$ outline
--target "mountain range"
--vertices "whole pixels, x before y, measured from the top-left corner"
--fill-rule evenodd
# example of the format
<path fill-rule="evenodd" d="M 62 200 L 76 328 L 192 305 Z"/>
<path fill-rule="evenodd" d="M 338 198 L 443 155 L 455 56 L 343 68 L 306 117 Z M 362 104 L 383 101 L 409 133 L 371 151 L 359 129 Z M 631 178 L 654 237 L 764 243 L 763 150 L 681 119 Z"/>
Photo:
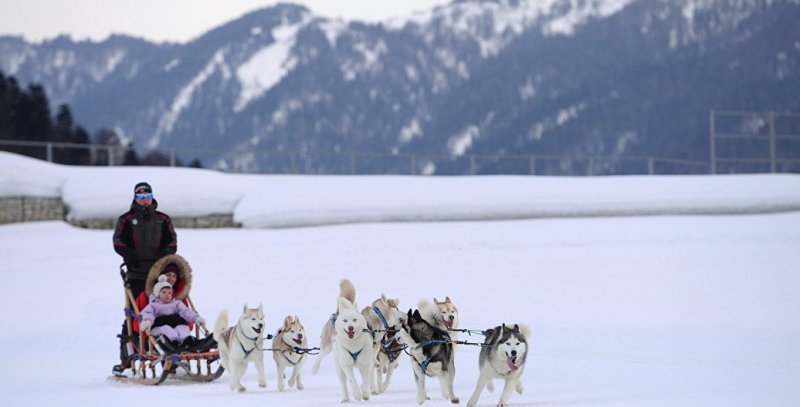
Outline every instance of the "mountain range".
<path fill-rule="evenodd" d="M 709 162 L 709 134 L 711 111 L 745 113 L 715 118 L 717 131 L 762 135 L 775 125 L 782 134 L 800 134 L 800 118 L 788 115 L 773 123 L 752 112 L 800 112 L 800 0 L 458 0 L 406 18 L 377 23 L 349 22 L 316 17 L 305 7 L 285 3 L 251 12 L 186 43 L 154 43 L 118 34 L 100 42 L 76 42 L 65 36 L 33 44 L 12 36 L 0 36 L 0 70 L 21 80 L 43 84 L 54 103 L 69 103 L 78 122 L 90 129 L 110 128 L 140 148 L 174 149 L 186 158 L 200 157 L 207 166 L 228 171 L 259 172 L 341 173 L 358 166 L 359 172 L 443 174 L 506 173 L 585 174 L 585 164 L 553 156 L 603 157 L 592 172 L 610 174 L 642 172 L 636 156 Z M 763 158 L 764 143 L 719 144 L 716 154 Z M 800 142 L 786 141 L 779 145 L 777 158 L 800 159 Z M 663 172 L 708 172 L 708 168 L 688 169 L 666 163 Z M 535 162 L 523 159 L 529 154 L 540 158 Z"/>

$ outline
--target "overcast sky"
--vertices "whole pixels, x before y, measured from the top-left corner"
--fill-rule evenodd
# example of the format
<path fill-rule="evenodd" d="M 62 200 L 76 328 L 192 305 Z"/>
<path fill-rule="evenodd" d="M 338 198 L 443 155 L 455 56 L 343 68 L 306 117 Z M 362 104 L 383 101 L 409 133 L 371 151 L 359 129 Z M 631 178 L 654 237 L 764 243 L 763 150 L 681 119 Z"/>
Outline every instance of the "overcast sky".
<path fill-rule="evenodd" d="M 277 0 L 0 0 L 0 35 L 20 35 L 29 41 L 39 41 L 67 33 L 75 40 L 91 39 L 97 41 L 104 40 L 110 33 L 122 33 L 144 38 L 153 41 L 171 41 L 184 42 L 192 39 L 213 28 L 253 10 L 279 3 Z M 407 15 L 418 10 L 430 9 L 438 5 L 449 3 L 451 0 L 292 0 L 287 2 L 307 5 L 315 15 L 353 20 L 375 21 L 390 17 Z"/>

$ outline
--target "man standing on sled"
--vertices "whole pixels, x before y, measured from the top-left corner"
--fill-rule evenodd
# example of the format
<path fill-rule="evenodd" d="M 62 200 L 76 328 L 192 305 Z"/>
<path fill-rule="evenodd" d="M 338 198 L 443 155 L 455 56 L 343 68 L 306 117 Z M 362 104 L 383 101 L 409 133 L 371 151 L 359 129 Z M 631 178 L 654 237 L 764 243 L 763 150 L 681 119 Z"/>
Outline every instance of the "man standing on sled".
<path fill-rule="evenodd" d="M 171 219 L 167 214 L 157 211 L 157 202 L 154 198 L 151 186 L 146 182 L 139 182 L 134 188 L 134 198 L 129 210 L 118 218 L 115 227 L 113 238 L 113 244 L 115 251 L 123 257 L 127 271 L 125 277 L 126 286 L 130 287 L 134 299 L 145 289 L 145 281 L 152 265 L 160 258 L 166 255 L 177 253 L 177 237 Z M 123 324 L 120 355 L 121 363 L 113 367 L 113 374 L 121 374 L 129 365 L 128 355 L 125 337 L 127 333 L 125 324 Z"/>

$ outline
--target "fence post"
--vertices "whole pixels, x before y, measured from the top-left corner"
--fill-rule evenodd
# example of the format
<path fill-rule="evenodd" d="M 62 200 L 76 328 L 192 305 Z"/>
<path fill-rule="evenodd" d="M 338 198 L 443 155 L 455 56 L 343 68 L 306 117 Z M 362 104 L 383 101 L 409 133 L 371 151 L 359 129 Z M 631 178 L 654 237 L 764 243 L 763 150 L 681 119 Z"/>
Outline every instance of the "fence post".
<path fill-rule="evenodd" d="M 594 157 L 588 159 L 588 163 L 587 174 L 589 176 L 593 176 L 594 174 Z"/>
<path fill-rule="evenodd" d="M 711 108 L 709 116 L 709 138 L 710 142 L 709 146 L 710 156 L 710 172 L 712 175 L 716 174 L 716 161 L 715 157 L 716 153 L 715 138 L 715 110 Z"/>
<path fill-rule="evenodd" d="M 114 164 L 114 160 L 113 155 L 115 148 L 111 146 L 108 146 L 107 149 L 107 165 L 109 166 L 113 166 Z"/>
<path fill-rule="evenodd" d="M 170 151 L 170 165 L 171 167 L 175 167 L 176 166 L 175 149 L 176 148 L 172 148 Z"/>
<path fill-rule="evenodd" d="M 410 175 L 415 175 L 416 171 L 416 154 L 411 154 L 410 157 Z"/>
<path fill-rule="evenodd" d="M 648 157 L 647 164 L 648 162 L 648 174 L 650 175 L 654 175 L 654 158 L 652 157 Z"/>
<path fill-rule="evenodd" d="M 476 171 L 476 167 L 475 156 L 473 153 L 471 156 L 470 154 L 470 175 L 475 175 Z"/>
<path fill-rule="evenodd" d="M 47 142 L 46 147 L 46 151 L 47 161 L 52 163 L 53 161 L 53 147 L 51 142 Z"/>
<path fill-rule="evenodd" d="M 529 156 L 530 171 L 530 175 L 536 175 L 535 163 L 535 159 L 533 155 Z"/>
<path fill-rule="evenodd" d="M 776 170 L 776 157 L 775 134 L 775 113 L 771 111 L 768 112 L 770 144 L 770 172 L 775 174 Z"/>
<path fill-rule="evenodd" d="M 355 175 L 355 154 L 354 152 L 350 152 L 349 154 L 350 158 L 350 173 L 351 175 Z"/>

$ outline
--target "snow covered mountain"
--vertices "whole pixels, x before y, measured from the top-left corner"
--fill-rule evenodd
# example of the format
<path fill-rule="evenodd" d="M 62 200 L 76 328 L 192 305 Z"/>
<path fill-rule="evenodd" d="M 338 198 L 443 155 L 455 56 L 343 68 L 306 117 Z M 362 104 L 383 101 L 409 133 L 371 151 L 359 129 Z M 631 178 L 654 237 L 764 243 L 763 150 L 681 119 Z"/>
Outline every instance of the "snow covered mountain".
<path fill-rule="evenodd" d="M 371 24 L 317 18 L 306 7 L 284 4 L 252 12 L 185 44 L 155 44 L 119 35 L 99 43 L 74 42 L 64 36 L 35 45 L 13 37 L 0 37 L 0 70 L 25 82 L 43 83 L 54 103 L 69 103 L 77 119 L 88 128 L 113 127 L 140 147 L 193 148 L 206 165 L 243 171 L 287 171 L 289 155 L 264 155 L 260 151 L 289 152 L 300 172 L 336 172 L 348 164 L 338 156 L 321 152 L 358 151 L 434 153 L 456 158 L 465 154 L 573 154 L 623 157 L 651 155 L 704 160 L 708 158 L 708 115 L 710 109 L 800 111 L 800 0 L 462 0 L 404 19 Z M 417 171 L 443 174 L 464 172 L 446 160 L 435 165 L 419 161 Z M 380 172 L 408 172 L 408 162 L 377 159 L 371 164 Z M 500 163 L 482 163 L 481 173 L 504 171 Z M 628 171 L 621 161 L 606 168 L 610 174 Z M 781 150 L 790 156 L 800 157 L 799 146 Z M 570 172 L 572 168 L 540 168 L 540 172 Z"/>

